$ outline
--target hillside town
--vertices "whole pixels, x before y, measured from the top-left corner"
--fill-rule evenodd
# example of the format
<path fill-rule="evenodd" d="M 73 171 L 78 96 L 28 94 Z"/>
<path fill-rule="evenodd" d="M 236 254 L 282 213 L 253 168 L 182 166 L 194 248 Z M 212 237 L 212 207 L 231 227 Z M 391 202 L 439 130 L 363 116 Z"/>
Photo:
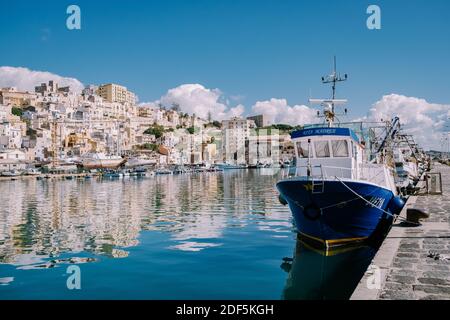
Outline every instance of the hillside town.
<path fill-rule="evenodd" d="M 267 124 L 264 115 L 258 115 L 245 118 L 233 118 L 220 121 L 213 120 L 210 114 L 206 120 L 192 114 L 183 113 L 181 105 L 139 105 L 135 94 L 123 86 L 111 83 L 98 86 L 89 84 L 79 93 L 73 92 L 70 87 L 63 87 L 53 80 L 46 83 L 36 84 L 34 92 L 21 91 L 14 87 L 0 88 L 0 172 L 7 172 L 31 170 L 37 167 L 56 171 L 73 170 L 74 167 L 92 169 L 105 167 L 105 163 L 111 163 L 113 168 L 125 164 L 151 164 L 162 167 L 172 165 L 205 165 L 222 164 L 248 166 L 277 165 L 292 160 L 294 149 L 288 131 L 281 131 Z"/>

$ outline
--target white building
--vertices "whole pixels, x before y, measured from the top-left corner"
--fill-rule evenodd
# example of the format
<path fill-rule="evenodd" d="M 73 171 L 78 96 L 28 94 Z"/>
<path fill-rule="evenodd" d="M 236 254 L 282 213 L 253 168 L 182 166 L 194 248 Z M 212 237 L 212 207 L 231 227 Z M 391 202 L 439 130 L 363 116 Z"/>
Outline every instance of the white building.
<path fill-rule="evenodd" d="M 27 155 L 25 151 L 18 149 L 12 149 L 14 150 L 8 149 L 10 150 L 0 150 L 0 159 L 5 160 L 25 161 L 27 160 Z"/>
<path fill-rule="evenodd" d="M 236 117 L 229 120 L 222 121 L 222 149 L 223 159 L 226 163 L 235 164 L 242 164 L 247 162 L 246 150 L 248 147 L 248 141 L 250 133 L 250 129 L 256 127 L 254 121 Z"/>
<path fill-rule="evenodd" d="M 0 158 L 0 172 L 6 171 L 21 170 L 25 170 L 27 165 L 26 163 L 18 160 L 10 159 L 6 159 Z"/>
<path fill-rule="evenodd" d="M 11 149 L 21 148 L 22 140 L 22 130 L 21 126 L 15 125 L 10 122 L 6 121 L 5 121 L 1 123 L 0 124 L 0 138 L 1 138 L 0 142 L 3 146 L 4 148 Z"/>

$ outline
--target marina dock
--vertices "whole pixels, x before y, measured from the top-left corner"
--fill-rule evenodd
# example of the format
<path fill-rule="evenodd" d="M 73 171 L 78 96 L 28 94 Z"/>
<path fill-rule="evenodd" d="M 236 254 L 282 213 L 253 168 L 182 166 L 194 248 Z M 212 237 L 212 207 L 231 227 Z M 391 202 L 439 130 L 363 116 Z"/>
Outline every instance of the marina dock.
<path fill-rule="evenodd" d="M 55 179 L 76 178 L 80 178 L 88 176 L 94 176 L 93 174 L 87 173 L 60 173 L 56 174 L 51 174 L 29 175 L 23 175 L 10 177 L 0 176 L 0 181 L 24 180 L 35 180 L 39 178 L 42 179 Z"/>
<path fill-rule="evenodd" d="M 407 226 L 399 221 L 394 224 L 368 269 L 350 299 L 355 300 L 450 300 L 450 166 L 436 163 L 431 171 L 442 173 L 442 186 L 443 194 L 439 195 L 424 194 L 420 192 L 418 196 L 411 196 L 401 214 L 404 218 L 408 208 L 419 209 L 429 214 L 429 218 L 421 220 L 421 226 Z M 379 285 L 374 285 L 376 277 L 380 280 Z"/>

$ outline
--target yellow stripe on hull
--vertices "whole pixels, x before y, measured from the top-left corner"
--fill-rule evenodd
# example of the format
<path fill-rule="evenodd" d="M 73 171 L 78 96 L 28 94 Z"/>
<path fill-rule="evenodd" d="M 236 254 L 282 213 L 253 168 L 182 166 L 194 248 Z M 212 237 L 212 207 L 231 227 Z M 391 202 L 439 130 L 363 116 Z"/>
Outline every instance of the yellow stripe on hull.
<path fill-rule="evenodd" d="M 308 244 L 308 241 L 304 241 L 304 239 L 300 239 L 299 241 L 302 246 L 319 254 L 326 257 L 333 256 L 351 251 L 357 249 L 362 248 L 366 246 L 364 243 L 360 242 L 355 242 L 351 244 L 343 246 L 327 248 L 314 246 L 310 241 Z"/>
<path fill-rule="evenodd" d="M 338 246 L 350 244 L 356 242 L 361 242 L 368 239 L 366 237 L 346 238 L 342 239 L 338 239 L 326 240 L 315 237 L 302 232 L 300 232 L 300 235 L 320 243 L 326 248 Z"/>

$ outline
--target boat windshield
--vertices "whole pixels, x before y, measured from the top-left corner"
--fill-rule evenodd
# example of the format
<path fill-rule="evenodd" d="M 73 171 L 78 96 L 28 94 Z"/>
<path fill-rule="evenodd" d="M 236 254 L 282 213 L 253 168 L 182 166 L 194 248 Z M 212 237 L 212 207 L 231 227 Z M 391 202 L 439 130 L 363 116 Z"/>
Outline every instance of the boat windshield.
<path fill-rule="evenodd" d="M 330 157 L 330 151 L 328 141 L 315 141 L 314 144 L 316 156 L 318 158 L 325 158 Z"/>
<path fill-rule="evenodd" d="M 347 140 L 334 140 L 332 141 L 331 141 L 333 156 L 334 157 L 349 157 L 349 152 Z"/>
<path fill-rule="evenodd" d="M 309 156 L 309 145 L 307 141 L 301 141 L 297 142 L 298 157 L 301 158 L 308 158 Z"/>

